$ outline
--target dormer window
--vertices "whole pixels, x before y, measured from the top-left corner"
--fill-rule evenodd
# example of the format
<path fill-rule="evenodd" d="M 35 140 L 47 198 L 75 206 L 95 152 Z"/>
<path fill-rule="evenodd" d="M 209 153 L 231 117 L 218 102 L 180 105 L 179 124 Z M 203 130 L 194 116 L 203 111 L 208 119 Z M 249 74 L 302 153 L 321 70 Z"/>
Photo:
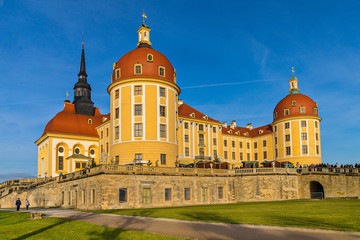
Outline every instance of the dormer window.
<path fill-rule="evenodd" d="M 263 132 L 263 130 L 259 130 L 259 132 L 257 133 L 262 134 Z"/>
<path fill-rule="evenodd" d="M 318 110 L 315 106 L 313 109 L 313 113 L 316 114 L 318 114 Z"/>
<path fill-rule="evenodd" d="M 135 75 L 139 75 L 142 74 L 142 64 L 135 64 L 134 67 L 134 73 Z"/>
<path fill-rule="evenodd" d="M 274 112 L 274 119 L 277 119 L 277 112 Z"/>
<path fill-rule="evenodd" d="M 88 124 L 91 125 L 92 125 L 92 119 L 88 119 Z"/>
<path fill-rule="evenodd" d="M 305 111 L 305 107 L 301 106 L 303 107 L 300 107 L 300 114 L 305 114 L 306 110 Z"/>
<path fill-rule="evenodd" d="M 284 116 L 288 116 L 289 114 L 289 109 L 284 109 Z"/>
<path fill-rule="evenodd" d="M 296 101 L 294 99 L 292 102 L 292 107 L 295 107 L 296 105 Z"/>
<path fill-rule="evenodd" d="M 119 79 L 120 77 L 120 68 L 116 69 L 115 74 L 116 72 L 116 79 Z"/>
<path fill-rule="evenodd" d="M 161 77 L 165 77 L 165 67 L 161 66 L 159 66 L 158 69 L 158 75 Z"/>
<path fill-rule="evenodd" d="M 206 120 L 208 120 L 208 116 L 206 115 L 202 117 Z"/>
<path fill-rule="evenodd" d="M 188 114 L 193 118 L 195 118 L 195 113 L 190 113 L 192 114 Z"/>
<path fill-rule="evenodd" d="M 147 54 L 147 62 L 153 62 L 153 55 L 151 54 Z"/>

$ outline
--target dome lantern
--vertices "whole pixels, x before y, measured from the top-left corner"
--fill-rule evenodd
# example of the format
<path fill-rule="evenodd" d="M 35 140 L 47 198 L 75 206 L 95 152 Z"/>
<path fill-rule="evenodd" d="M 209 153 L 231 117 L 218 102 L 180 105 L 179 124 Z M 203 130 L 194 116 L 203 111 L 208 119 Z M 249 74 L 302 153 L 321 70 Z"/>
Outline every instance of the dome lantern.
<path fill-rule="evenodd" d="M 151 29 L 145 23 L 145 18 L 147 18 L 148 17 L 144 14 L 146 13 L 144 11 L 142 16 L 143 18 L 143 22 L 139 29 L 138 30 L 138 35 L 139 41 L 137 45 L 139 47 L 151 47 L 150 37 L 150 33 Z"/>
<path fill-rule="evenodd" d="M 289 80 L 290 85 L 289 94 L 289 95 L 299 93 L 298 84 L 298 79 L 294 76 L 295 70 L 294 72 L 294 67 L 292 67 L 292 76 Z"/>

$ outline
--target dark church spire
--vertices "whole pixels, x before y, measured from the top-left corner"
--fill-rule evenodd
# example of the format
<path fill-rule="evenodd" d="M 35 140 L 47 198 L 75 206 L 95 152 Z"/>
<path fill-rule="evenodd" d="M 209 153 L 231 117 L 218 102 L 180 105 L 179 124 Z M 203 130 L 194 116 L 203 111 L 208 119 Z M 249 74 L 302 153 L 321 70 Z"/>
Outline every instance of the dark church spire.
<path fill-rule="evenodd" d="M 81 58 L 80 71 L 78 75 L 78 82 L 75 84 L 74 89 L 74 99 L 73 103 L 75 106 L 75 110 L 77 114 L 80 114 L 92 116 L 94 115 L 94 106 L 93 108 L 94 103 L 91 100 L 91 87 L 87 80 L 86 68 L 85 64 L 85 60 L 84 41 L 82 44 L 82 53 Z"/>

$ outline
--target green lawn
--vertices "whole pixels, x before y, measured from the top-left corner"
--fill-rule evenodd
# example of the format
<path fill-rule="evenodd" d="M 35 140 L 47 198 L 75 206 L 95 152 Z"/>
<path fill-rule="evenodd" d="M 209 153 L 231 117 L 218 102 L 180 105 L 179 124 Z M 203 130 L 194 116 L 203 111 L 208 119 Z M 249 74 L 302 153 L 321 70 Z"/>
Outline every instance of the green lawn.
<path fill-rule="evenodd" d="M 0 239 L 12 239 L 21 240 L 19 239 L 48 240 L 72 239 L 76 240 L 91 239 L 93 240 L 98 239 L 123 239 L 139 240 L 148 239 L 161 239 L 165 240 L 174 239 L 183 239 L 181 238 L 176 238 L 155 234 L 146 233 L 116 228 L 106 227 L 80 221 L 58 218 L 46 218 L 38 220 L 29 220 L 30 216 L 30 213 L 6 212 L 0 211 Z"/>
<path fill-rule="evenodd" d="M 185 207 L 161 208 L 118 210 L 92 211 L 95 212 L 152 217 L 170 218 L 186 220 L 216 222 L 256 224 L 282 226 L 329 229 L 351 231 L 360 231 L 360 200 L 290 200 L 286 201 L 262 202 L 247 202 L 235 204 L 217 205 L 209 205 Z"/>

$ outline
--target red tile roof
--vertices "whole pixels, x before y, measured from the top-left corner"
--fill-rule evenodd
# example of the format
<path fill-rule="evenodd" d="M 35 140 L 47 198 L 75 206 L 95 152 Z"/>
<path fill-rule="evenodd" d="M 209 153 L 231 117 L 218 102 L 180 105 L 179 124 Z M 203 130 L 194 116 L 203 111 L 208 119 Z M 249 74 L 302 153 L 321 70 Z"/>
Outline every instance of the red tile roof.
<path fill-rule="evenodd" d="M 86 136 L 93 137 L 99 137 L 97 131 L 95 127 L 102 123 L 104 117 L 110 117 L 107 115 L 102 115 L 97 107 L 95 108 L 95 112 L 94 116 L 89 116 L 80 114 L 76 114 L 74 104 L 69 103 L 65 103 L 64 108 L 61 112 L 57 113 L 54 118 L 49 121 L 44 130 L 42 136 L 43 136 L 47 133 L 56 133 L 65 134 Z M 89 124 L 87 120 L 92 119 L 92 124 Z"/>
<path fill-rule="evenodd" d="M 263 126 L 250 130 L 248 128 L 242 127 L 237 127 L 231 128 L 231 126 L 223 127 L 222 128 L 222 133 L 226 135 L 230 135 L 246 137 L 250 137 L 250 138 L 268 134 L 272 133 L 272 129 L 271 125 L 267 125 Z M 261 133 L 260 134 L 260 129 L 263 132 Z"/>
<path fill-rule="evenodd" d="M 178 116 L 181 117 L 191 118 L 204 121 L 210 121 L 211 122 L 220 123 L 220 122 L 212 118 L 208 117 L 208 119 L 206 120 L 205 117 L 206 115 L 200 112 L 195 109 L 184 103 L 178 107 Z M 195 115 L 193 118 L 191 115 L 193 112 Z"/>

